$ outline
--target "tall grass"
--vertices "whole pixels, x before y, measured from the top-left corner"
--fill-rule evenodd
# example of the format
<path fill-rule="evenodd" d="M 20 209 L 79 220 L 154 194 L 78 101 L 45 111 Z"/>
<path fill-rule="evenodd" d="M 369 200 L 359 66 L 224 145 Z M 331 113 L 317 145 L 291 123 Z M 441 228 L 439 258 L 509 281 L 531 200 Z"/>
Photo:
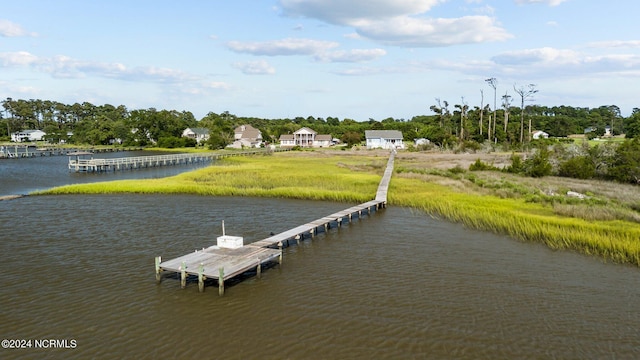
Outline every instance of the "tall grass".
<path fill-rule="evenodd" d="M 503 199 L 492 196 L 483 196 L 454 192 L 447 187 L 421 181 L 415 178 L 395 178 L 389 191 L 389 203 L 410 206 L 455 222 L 460 222 L 470 227 L 509 235 L 517 239 L 543 243 L 553 249 L 570 249 L 590 255 L 596 255 L 616 262 L 633 264 L 640 267 L 640 226 L 635 223 L 620 220 L 608 221 L 589 221 L 577 218 L 558 216 L 551 207 L 526 202 L 522 199 Z"/>
<path fill-rule="evenodd" d="M 118 193 L 152 193 L 175 194 L 179 193 L 222 196 L 248 196 L 294 198 L 348 202 L 364 202 L 374 197 L 382 169 L 380 159 L 375 157 L 329 156 L 298 156 L 293 153 L 278 153 L 268 157 L 238 157 L 225 159 L 209 167 L 163 179 L 135 180 L 125 180 L 99 183 L 71 185 L 54 188 L 40 193 L 45 194 L 81 194 Z M 351 171 L 355 167 L 361 171 Z"/>
<path fill-rule="evenodd" d="M 289 153 L 278 153 L 268 157 L 239 157 L 226 159 L 206 168 L 163 179 L 131 180 L 64 186 L 39 193 L 45 194 L 152 193 L 177 194 L 194 194 L 220 196 L 248 196 L 294 198 L 348 202 L 365 202 L 373 199 L 386 163 L 386 158 L 367 155 L 328 155 L 321 153 L 293 152 Z M 544 203 L 527 202 L 525 198 L 512 197 L 502 198 L 498 195 L 474 193 L 458 185 L 445 186 L 434 183 L 435 173 L 403 172 L 393 174 L 388 195 L 389 204 L 416 208 L 433 215 L 464 224 L 473 228 L 509 235 L 517 239 L 544 243 L 552 249 L 569 249 L 621 263 L 627 263 L 640 266 L 640 223 L 622 220 L 584 219 Z M 402 160 L 396 159 L 396 169 L 403 169 Z"/>

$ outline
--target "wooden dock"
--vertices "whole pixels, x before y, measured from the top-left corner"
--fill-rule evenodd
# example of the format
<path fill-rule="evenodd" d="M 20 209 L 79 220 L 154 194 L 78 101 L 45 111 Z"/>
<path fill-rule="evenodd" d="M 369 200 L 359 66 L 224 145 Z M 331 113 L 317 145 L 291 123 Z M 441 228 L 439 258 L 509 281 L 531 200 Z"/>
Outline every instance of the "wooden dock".
<path fill-rule="evenodd" d="M 131 170 L 163 166 L 181 165 L 185 165 L 209 161 L 231 156 L 265 154 L 275 150 L 261 150 L 245 151 L 240 152 L 198 153 L 176 154 L 113 158 L 93 158 L 91 152 L 76 152 L 67 154 L 69 157 L 68 169 L 77 172 L 101 172 L 112 171 Z"/>
<path fill-rule="evenodd" d="M 198 276 L 199 291 L 204 291 L 204 280 L 213 278 L 217 281 L 220 295 L 224 295 L 224 281 L 255 269 L 257 276 L 260 277 L 262 267 L 264 263 L 275 261 L 282 262 L 282 248 L 290 245 L 291 241 L 299 242 L 307 237 L 313 238 L 320 232 L 326 232 L 332 227 L 340 227 L 345 223 L 351 223 L 355 218 L 362 219 L 364 214 L 369 215 L 374 211 L 386 207 L 388 187 L 393 171 L 395 151 L 390 156 L 383 176 L 377 190 L 375 199 L 343 210 L 258 241 L 234 249 L 222 248 L 218 246 L 211 246 L 177 258 L 165 261 L 158 256 L 155 260 L 156 281 L 160 282 L 164 272 L 179 273 L 183 289 L 186 285 L 186 280 L 189 275 Z"/>

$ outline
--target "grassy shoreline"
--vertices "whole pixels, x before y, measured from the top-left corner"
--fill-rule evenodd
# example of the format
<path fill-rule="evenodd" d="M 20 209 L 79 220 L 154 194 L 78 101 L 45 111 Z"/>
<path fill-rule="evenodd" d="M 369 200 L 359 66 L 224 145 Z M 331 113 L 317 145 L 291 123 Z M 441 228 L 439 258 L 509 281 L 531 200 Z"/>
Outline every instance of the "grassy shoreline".
<path fill-rule="evenodd" d="M 389 191 L 389 205 L 417 208 L 428 214 L 464 224 L 469 227 L 508 235 L 518 240 L 540 242 L 554 249 L 569 249 L 610 261 L 640 266 L 640 222 L 617 217 L 610 219 L 590 219 L 558 212 L 553 203 L 561 198 L 548 202 L 531 200 L 531 195 L 539 191 L 526 184 L 526 178 L 512 194 L 505 196 L 505 183 L 518 182 L 517 178 L 502 179 L 496 189 L 490 190 L 487 179 L 478 179 L 482 174 L 464 175 L 453 177 L 445 171 L 441 175 L 428 161 L 429 157 L 417 157 L 411 154 L 396 157 L 396 171 L 392 178 Z M 129 180 L 62 186 L 34 194 L 160 193 L 169 194 L 195 194 L 211 196 L 246 196 L 291 198 L 345 202 L 365 202 L 373 198 L 386 163 L 388 153 L 367 151 L 335 152 L 314 151 L 279 153 L 269 156 L 228 158 L 212 166 L 164 179 Z M 604 203 L 600 202 L 567 204 L 576 207 L 621 206 L 614 200 Z M 640 191 L 631 187 L 631 191 Z"/>

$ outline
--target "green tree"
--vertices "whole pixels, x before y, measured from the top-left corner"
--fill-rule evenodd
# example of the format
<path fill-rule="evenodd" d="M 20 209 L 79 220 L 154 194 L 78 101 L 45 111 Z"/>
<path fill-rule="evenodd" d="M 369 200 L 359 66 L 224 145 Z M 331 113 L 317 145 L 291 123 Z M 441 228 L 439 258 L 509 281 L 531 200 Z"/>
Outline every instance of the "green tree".
<path fill-rule="evenodd" d="M 640 138 L 635 138 L 631 140 L 627 140 L 618 146 L 614 160 L 608 172 L 610 178 L 619 182 L 626 183 L 640 184 Z"/>
<path fill-rule="evenodd" d="M 346 132 L 341 138 L 341 141 L 346 144 L 347 144 L 348 148 L 358 144 L 362 141 L 361 134 L 357 132 L 352 131 L 348 131 L 350 132 Z"/>
<path fill-rule="evenodd" d="M 524 173 L 529 176 L 534 177 L 542 177 L 547 176 L 552 174 L 552 166 L 549 161 L 549 152 L 545 146 L 540 146 L 537 150 L 533 156 L 524 161 Z"/>
<path fill-rule="evenodd" d="M 558 170 L 558 175 L 565 177 L 575 178 L 582 179 L 590 179 L 596 176 L 596 168 L 590 156 L 575 156 L 561 163 Z"/>
<path fill-rule="evenodd" d="M 640 137 L 640 108 L 634 108 L 631 117 L 627 121 L 625 128 L 626 132 L 625 133 L 626 138 L 636 138 Z"/>

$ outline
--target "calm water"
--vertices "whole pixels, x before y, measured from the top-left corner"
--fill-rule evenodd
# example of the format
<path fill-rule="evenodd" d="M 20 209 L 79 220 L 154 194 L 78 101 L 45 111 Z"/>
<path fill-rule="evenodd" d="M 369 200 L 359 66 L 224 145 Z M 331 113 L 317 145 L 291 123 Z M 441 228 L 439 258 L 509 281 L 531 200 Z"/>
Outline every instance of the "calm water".
<path fill-rule="evenodd" d="M 321 359 L 393 359 L 416 358 L 451 359 L 632 359 L 640 357 L 640 274 L 637 268 L 610 264 L 569 252 L 555 252 L 536 244 L 524 244 L 505 237 L 470 230 L 405 208 L 391 207 L 285 250 L 283 264 L 264 271 L 261 279 L 252 277 L 227 287 L 225 296 L 219 297 L 215 285 L 199 294 L 196 282 L 182 290 L 177 279 L 166 278 L 156 286 L 153 270 L 153 256 L 174 257 L 214 243 L 221 232 L 220 221 L 224 219 L 227 234 L 243 236 L 248 243 L 345 208 L 348 204 L 270 199 L 182 196 L 107 195 L 103 196 L 42 196 L 0 202 L 0 339 L 74 339 L 75 349 L 0 349 L 0 358 L 84 358 Z"/>
<path fill-rule="evenodd" d="M 46 189 L 51 187 L 75 183 L 82 183 L 126 179 L 149 178 L 160 178 L 174 175 L 200 167 L 209 165 L 211 163 L 199 163 L 187 165 L 159 167 L 145 169 L 111 172 L 89 173 L 76 173 L 68 169 L 68 156 L 50 156 L 43 157 L 39 156 L 32 158 L 8 159 L 0 157 L 0 195 L 11 195 L 26 194 L 32 191 Z M 163 152 L 137 151 L 126 151 L 128 152 L 105 153 L 96 153 L 93 158 L 113 158 L 133 156 L 163 155 Z"/>

